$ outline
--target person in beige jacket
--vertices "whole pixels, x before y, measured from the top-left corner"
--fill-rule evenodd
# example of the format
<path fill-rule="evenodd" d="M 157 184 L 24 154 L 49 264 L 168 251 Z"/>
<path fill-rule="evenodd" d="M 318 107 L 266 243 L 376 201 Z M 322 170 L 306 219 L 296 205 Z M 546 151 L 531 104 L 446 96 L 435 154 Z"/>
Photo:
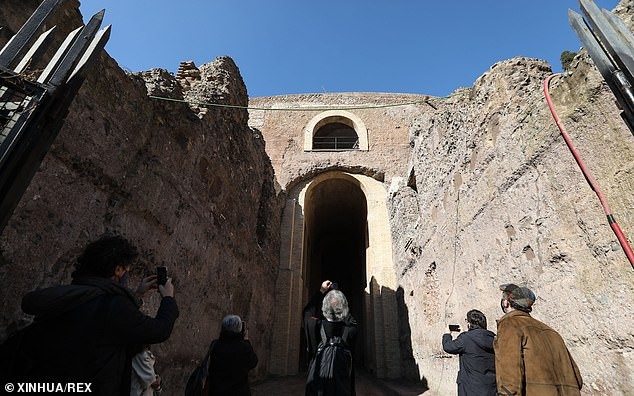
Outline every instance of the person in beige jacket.
<path fill-rule="evenodd" d="M 141 351 L 132 357 L 132 366 L 131 389 L 130 396 L 153 396 L 162 392 L 161 378 L 156 372 L 154 367 L 156 358 L 151 351 L 149 345 L 145 345 Z"/>
<path fill-rule="evenodd" d="M 531 317 L 530 313 L 536 296 L 530 289 L 512 284 L 505 284 L 500 286 L 502 293 L 501 307 L 505 315 L 498 320 L 497 335 L 494 344 L 497 388 L 499 395 L 522 395 L 557 396 L 579 395 L 583 384 L 581 375 L 561 336 L 554 330 L 545 324 Z"/>

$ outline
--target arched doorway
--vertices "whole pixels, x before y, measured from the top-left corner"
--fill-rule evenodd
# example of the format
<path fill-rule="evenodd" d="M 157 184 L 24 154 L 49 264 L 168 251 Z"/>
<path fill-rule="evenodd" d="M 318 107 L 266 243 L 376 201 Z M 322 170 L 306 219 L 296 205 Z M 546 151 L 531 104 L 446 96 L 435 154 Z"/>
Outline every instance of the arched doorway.
<path fill-rule="evenodd" d="M 367 204 L 365 196 L 358 183 L 345 178 L 331 178 L 317 184 L 307 192 L 305 197 L 304 240 L 304 287 L 310 294 L 318 290 L 323 280 L 328 279 L 338 283 L 340 289 L 346 294 L 352 315 L 361 323 L 365 323 L 364 292 L 367 282 L 365 270 L 365 255 L 367 236 Z M 357 362 L 363 362 L 363 348 L 359 347 L 355 356 Z M 359 345 L 364 345 L 362 330 Z M 303 354 L 300 363 L 305 362 Z"/>
<path fill-rule="evenodd" d="M 366 176 L 338 171 L 331 171 L 320 174 L 290 190 L 282 220 L 280 266 L 276 289 L 276 305 L 269 371 L 275 375 L 295 375 L 304 366 L 301 339 L 302 309 L 322 281 L 327 278 L 338 281 L 349 299 L 353 314 L 361 323 L 362 336 L 356 348 L 358 364 L 380 378 L 396 378 L 401 376 L 396 291 L 396 279 L 392 263 L 392 248 L 386 203 L 387 193 L 383 183 Z"/>

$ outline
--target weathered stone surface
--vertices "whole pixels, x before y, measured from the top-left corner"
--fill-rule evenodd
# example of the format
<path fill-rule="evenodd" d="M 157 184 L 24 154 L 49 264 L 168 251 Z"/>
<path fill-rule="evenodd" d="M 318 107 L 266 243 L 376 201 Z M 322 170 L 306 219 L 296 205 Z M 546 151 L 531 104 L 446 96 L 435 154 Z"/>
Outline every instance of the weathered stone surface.
<path fill-rule="evenodd" d="M 179 83 L 167 72 L 158 70 L 132 75 L 124 72 L 105 54 L 91 72 L 73 103 L 63 128 L 0 238 L 0 278 L 2 283 L 0 325 L 2 337 L 25 319 L 20 310 L 21 296 L 31 289 L 69 282 L 74 260 L 85 244 L 107 230 L 118 230 L 132 240 L 141 252 L 139 263 L 133 269 L 133 282 L 154 271 L 155 265 L 166 264 L 176 286 L 176 296 L 181 312 L 170 341 L 154 347 L 158 369 L 164 377 L 167 394 L 178 394 L 197 360 L 202 357 L 209 342 L 218 335 L 220 320 L 227 313 L 237 313 L 249 322 L 250 334 L 261 361 L 254 374 L 261 378 L 267 371 L 272 312 L 279 246 L 279 206 L 273 183 L 273 171 L 260 136 L 252 132 L 246 123 L 246 110 L 211 108 L 202 119 L 185 104 L 149 99 L 148 94 L 182 99 Z M 247 104 L 246 89 L 237 68 L 225 59 L 202 67 L 207 78 L 200 83 L 199 91 L 222 97 L 234 104 Z M 81 25 L 75 2 L 64 2 L 58 12 L 64 18 L 64 26 L 70 28 Z M 151 295 L 143 308 L 152 315 L 157 311 L 158 295 Z M 24 3 L 9 1 L 23 6 L 22 15 L 0 24 L 22 23 L 30 13 Z"/>
<path fill-rule="evenodd" d="M 415 186 L 401 185 L 390 198 L 390 203 L 397 275 L 402 286 L 410 320 L 412 347 L 420 372 L 441 395 L 453 392 L 458 359 L 448 359 L 441 349 L 440 338 L 448 323 L 460 323 L 469 309 L 478 308 L 488 316 L 490 329 L 495 330 L 494 319 L 500 316 L 498 284 L 512 282 L 526 284 L 536 292 L 538 299 L 533 311 L 535 317 L 546 322 L 561 333 L 580 367 L 586 383 L 584 394 L 627 394 L 633 385 L 631 368 L 634 363 L 631 309 L 634 305 L 631 268 L 607 222 L 595 194 L 588 186 L 554 123 L 544 99 L 542 83 L 551 72 L 548 65 L 538 60 L 515 58 L 495 65 L 477 81 L 471 89 L 458 92 L 433 114 L 422 115 L 414 121 L 411 131 L 414 146 L 412 163 L 415 174 Z M 631 199 L 633 150 L 632 135 L 620 119 L 612 96 L 586 57 L 575 62 L 573 75 L 556 77 L 550 86 L 557 110 L 582 156 L 599 181 L 622 228 L 632 233 L 634 222 Z"/>
<path fill-rule="evenodd" d="M 240 76 L 238 68 L 230 57 L 219 57 L 211 63 L 202 66 L 198 69 L 191 63 L 188 67 L 188 74 L 194 77 L 184 79 L 180 77 L 179 81 L 183 84 L 185 98 L 198 113 L 200 118 L 212 108 L 221 108 L 228 105 L 236 121 L 243 125 L 247 123 L 248 115 L 247 110 L 233 107 L 246 107 L 248 103 L 247 90 Z"/>
<path fill-rule="evenodd" d="M 183 96 L 180 81 L 175 80 L 169 71 L 162 69 L 153 69 L 148 71 L 132 74 L 139 76 L 145 84 L 148 96 L 153 96 L 178 100 L 183 100 Z"/>
<path fill-rule="evenodd" d="M 249 99 L 235 63 L 227 57 L 199 67 L 189 62 L 177 78 L 160 69 L 127 75 L 105 54 L 74 101 L 67 122 L 0 239 L 1 329 L 4 333 L 24 320 L 19 308 L 20 296 L 33 288 L 68 282 L 73 260 L 85 243 L 107 229 L 119 229 L 139 245 L 143 258 L 136 279 L 159 263 L 167 264 L 176 282 L 181 315 L 171 340 L 154 348 L 170 394 L 182 389 L 187 375 L 216 331 L 221 316 L 232 311 L 247 318 L 260 360 L 256 377 L 269 373 L 273 308 L 287 309 L 274 299 L 280 248 L 280 198 L 275 191 L 289 191 L 320 174 L 332 170 L 368 175 L 389 185 L 388 202 L 399 307 L 399 342 L 404 375 L 425 377 L 432 394 L 454 394 L 457 360 L 442 353 L 440 339 L 448 323 L 461 322 L 467 310 L 478 307 L 489 317 L 489 329 L 495 330 L 494 320 L 500 316 L 498 285 L 510 281 L 527 284 L 539 296 L 533 315 L 561 332 L 585 378 L 584 395 L 627 395 L 634 386 L 633 272 L 614 236 L 594 192 L 588 186 L 556 128 L 543 97 L 542 82 L 552 72 L 545 62 L 520 57 L 496 64 L 471 87 L 458 90 L 449 98 L 422 105 L 355 111 L 368 127 L 370 138 L 368 152 L 304 152 L 303 129 L 318 112 L 287 112 L 223 107 L 150 100 L 147 94 L 196 102 L 265 108 L 368 105 L 421 100 L 423 95 L 354 93 L 294 95 Z M 612 95 L 583 51 L 569 74 L 552 79 L 551 90 L 558 113 L 587 165 L 598 181 L 624 233 L 634 235 L 633 136 L 621 120 Z M 14 32 L 39 2 L 10 0 L 0 8 L 0 23 Z M 76 1 L 66 1 L 54 22 L 67 31 L 80 24 Z M 624 0 L 615 10 L 631 28 L 634 24 L 634 7 Z M 153 313 L 158 301 L 155 295 L 144 308 Z"/>

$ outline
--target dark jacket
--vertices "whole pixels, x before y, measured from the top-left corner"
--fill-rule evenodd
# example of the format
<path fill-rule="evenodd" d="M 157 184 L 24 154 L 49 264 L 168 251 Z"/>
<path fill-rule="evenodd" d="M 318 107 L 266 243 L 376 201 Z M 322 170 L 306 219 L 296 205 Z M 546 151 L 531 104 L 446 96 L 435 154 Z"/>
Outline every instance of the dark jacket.
<path fill-rule="evenodd" d="M 498 334 L 494 344 L 496 360 L 497 385 L 499 394 L 504 395 L 541 395 L 546 396 L 579 395 L 583 384 L 581 375 L 561 336 L 553 329 L 541 322 L 533 318 L 526 312 L 516 310 L 508 313 L 498 321 Z"/>
<path fill-rule="evenodd" d="M 316 351 L 319 344 L 322 340 L 321 333 L 321 328 L 323 327 L 327 339 L 333 336 L 341 336 L 345 333 L 346 335 L 345 340 L 350 348 L 354 358 L 354 348 L 358 332 L 357 323 L 354 318 L 350 315 L 343 321 L 337 322 L 330 322 L 324 319 L 321 312 L 321 308 L 324 296 L 321 292 L 317 292 L 303 310 L 303 319 L 304 331 L 306 339 L 307 350 L 310 360 L 314 357 Z M 327 389 L 316 389 L 312 382 L 314 380 L 307 377 L 307 385 L 305 395 L 310 396 L 316 395 L 323 396 L 356 396 L 355 383 L 355 371 L 353 365 L 349 384 L 327 384 Z"/>
<path fill-rule="evenodd" d="M 209 374 L 207 380 L 208 396 L 251 396 L 248 378 L 249 370 L 255 368 L 258 362 L 258 358 L 249 341 L 244 339 L 242 334 L 222 331 L 219 339 L 212 343 L 209 365 Z"/>
<path fill-rule="evenodd" d="M 163 297 L 155 319 L 139 311 L 140 303 L 128 289 L 107 278 L 76 278 L 71 285 L 59 286 L 34 291 L 24 297 L 22 305 L 24 311 L 35 316 L 35 321 L 24 337 L 22 352 L 32 357 L 27 367 L 23 367 L 23 378 L 33 381 L 46 380 L 57 382 L 80 382 L 91 383 L 91 393 L 99 395 L 130 395 L 131 359 L 139 345 L 160 343 L 168 339 L 179 313 L 175 300 L 170 297 Z"/>
<path fill-rule="evenodd" d="M 460 334 L 454 341 L 450 334 L 444 334 L 442 338 L 443 351 L 452 354 L 459 354 L 459 364 L 460 368 L 457 376 L 458 392 L 458 396 L 494 396 L 498 393 L 496 392 L 495 371 L 495 360 L 493 346 L 495 334 L 485 329 L 477 329 L 469 330 Z"/>

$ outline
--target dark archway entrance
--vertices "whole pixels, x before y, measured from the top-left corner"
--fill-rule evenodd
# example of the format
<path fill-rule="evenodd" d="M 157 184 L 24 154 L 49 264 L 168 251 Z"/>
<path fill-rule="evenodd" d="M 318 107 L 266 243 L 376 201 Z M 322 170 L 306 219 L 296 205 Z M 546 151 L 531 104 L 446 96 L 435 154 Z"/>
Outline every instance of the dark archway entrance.
<path fill-rule="evenodd" d="M 318 290 L 322 281 L 328 279 L 338 283 L 341 290 L 346 294 L 352 315 L 361 323 L 365 322 L 364 317 L 365 288 L 367 284 L 366 269 L 367 223 L 367 201 L 364 193 L 355 181 L 341 178 L 332 178 L 321 182 L 308 191 L 306 198 L 304 232 L 304 273 L 305 287 L 312 293 Z M 363 363 L 363 334 L 357 342 L 355 357 L 359 365 Z"/>
<path fill-rule="evenodd" d="M 348 298 L 352 312 L 360 323 L 361 334 L 356 346 L 356 367 L 363 368 L 379 378 L 397 378 L 401 376 L 399 333 L 398 328 L 398 311 L 395 293 L 397 287 L 392 257 L 392 244 L 386 200 L 386 189 L 382 182 L 368 176 L 340 171 L 327 171 L 291 189 L 282 217 L 280 264 L 276 288 L 276 306 L 271 350 L 270 373 L 276 375 L 296 375 L 306 364 L 305 350 L 302 345 L 302 309 L 325 278 L 337 281 Z"/>

